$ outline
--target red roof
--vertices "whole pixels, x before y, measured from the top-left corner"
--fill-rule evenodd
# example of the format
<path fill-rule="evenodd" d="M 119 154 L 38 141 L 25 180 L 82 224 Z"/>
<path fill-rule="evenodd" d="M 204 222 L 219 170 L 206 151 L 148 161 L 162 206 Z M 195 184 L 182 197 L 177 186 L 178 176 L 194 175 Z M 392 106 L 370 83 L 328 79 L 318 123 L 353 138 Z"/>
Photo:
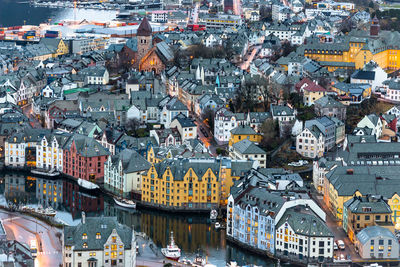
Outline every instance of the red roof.
<path fill-rule="evenodd" d="M 325 88 L 312 81 L 308 78 L 303 78 L 302 80 L 295 85 L 295 89 L 300 92 L 301 91 L 319 92 L 323 92 L 327 91 Z"/>

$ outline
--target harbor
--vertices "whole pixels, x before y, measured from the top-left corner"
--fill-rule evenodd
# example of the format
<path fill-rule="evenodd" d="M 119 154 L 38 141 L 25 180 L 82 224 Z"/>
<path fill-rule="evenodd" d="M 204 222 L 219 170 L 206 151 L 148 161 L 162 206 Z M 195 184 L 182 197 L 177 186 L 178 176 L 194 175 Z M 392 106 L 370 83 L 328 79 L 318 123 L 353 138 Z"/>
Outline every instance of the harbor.
<path fill-rule="evenodd" d="M 253 264 L 260 266 L 275 266 L 275 262 L 267 258 L 249 254 L 235 246 L 231 246 L 226 240 L 225 230 L 215 228 L 214 221 L 210 221 L 210 213 L 198 214 L 180 214 L 155 211 L 138 206 L 137 209 L 128 208 L 117 205 L 112 197 L 104 194 L 99 190 L 90 190 L 80 186 L 77 182 L 66 178 L 37 176 L 26 172 L 13 171 L 2 173 L 0 177 L 0 204 L 11 203 L 17 207 L 40 207 L 44 209 L 53 210 L 57 213 L 49 220 L 66 225 L 77 225 L 81 220 L 82 210 L 89 216 L 116 216 L 119 222 L 133 228 L 139 235 L 138 239 L 139 249 L 137 262 L 139 266 L 163 266 L 167 261 L 160 251 L 169 244 L 171 231 L 174 232 L 174 238 L 182 253 L 181 260 L 194 262 L 193 261 L 200 250 L 207 259 L 208 263 L 218 266 L 226 266 L 226 262 L 235 261 L 241 266 Z M 178 266 L 188 266 L 183 263 L 173 262 Z M 15 212 L 17 217 L 19 212 Z"/>

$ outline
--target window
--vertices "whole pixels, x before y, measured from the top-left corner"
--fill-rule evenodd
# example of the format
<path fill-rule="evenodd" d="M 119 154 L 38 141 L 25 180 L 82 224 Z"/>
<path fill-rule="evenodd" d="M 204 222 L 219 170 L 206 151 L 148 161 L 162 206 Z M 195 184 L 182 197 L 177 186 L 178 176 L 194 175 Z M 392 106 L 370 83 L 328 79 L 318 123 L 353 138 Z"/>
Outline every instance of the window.
<path fill-rule="evenodd" d="M 85 233 L 82 234 L 82 239 L 87 239 L 87 234 Z"/>
<path fill-rule="evenodd" d="M 83 248 L 88 248 L 88 246 L 86 242 L 84 243 L 83 244 Z"/>
<path fill-rule="evenodd" d="M 98 233 L 96 233 L 96 239 L 101 239 L 101 235 L 98 231 Z"/>

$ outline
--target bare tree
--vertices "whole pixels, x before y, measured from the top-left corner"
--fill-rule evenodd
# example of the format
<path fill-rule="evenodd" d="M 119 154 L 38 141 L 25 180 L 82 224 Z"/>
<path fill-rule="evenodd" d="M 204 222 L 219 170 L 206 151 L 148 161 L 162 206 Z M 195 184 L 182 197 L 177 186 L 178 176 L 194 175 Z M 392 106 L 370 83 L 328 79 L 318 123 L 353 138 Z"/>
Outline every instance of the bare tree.
<path fill-rule="evenodd" d="M 205 122 L 206 121 L 212 132 L 214 135 L 214 125 L 215 111 L 210 108 L 206 108 L 203 112 L 202 114 L 202 118 Z"/>
<path fill-rule="evenodd" d="M 125 126 L 128 131 L 132 134 L 135 134 L 138 129 L 139 129 L 140 125 L 140 121 L 136 118 L 132 118 L 127 121 Z"/>

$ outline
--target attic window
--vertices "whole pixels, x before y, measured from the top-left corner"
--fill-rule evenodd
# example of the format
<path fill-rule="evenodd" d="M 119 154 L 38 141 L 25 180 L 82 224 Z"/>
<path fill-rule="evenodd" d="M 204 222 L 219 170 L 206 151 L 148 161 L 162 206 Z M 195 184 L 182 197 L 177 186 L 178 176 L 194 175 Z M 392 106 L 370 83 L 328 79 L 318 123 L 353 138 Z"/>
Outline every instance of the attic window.
<path fill-rule="evenodd" d="M 101 235 L 98 231 L 98 233 L 96 233 L 96 239 L 101 239 Z"/>
<path fill-rule="evenodd" d="M 85 233 L 82 234 L 82 239 L 87 239 L 87 234 Z"/>
<path fill-rule="evenodd" d="M 88 248 L 88 246 L 86 242 L 84 243 L 83 244 L 83 248 Z"/>

